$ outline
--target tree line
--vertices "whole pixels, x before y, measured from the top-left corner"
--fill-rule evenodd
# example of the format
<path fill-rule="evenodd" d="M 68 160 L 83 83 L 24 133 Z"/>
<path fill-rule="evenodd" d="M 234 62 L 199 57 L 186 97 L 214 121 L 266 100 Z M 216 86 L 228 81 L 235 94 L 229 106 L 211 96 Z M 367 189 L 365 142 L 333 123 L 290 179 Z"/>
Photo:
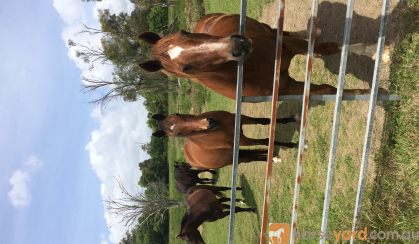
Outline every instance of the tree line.
<path fill-rule="evenodd" d="M 142 97 L 148 113 L 147 125 L 153 130 L 157 130 L 157 123 L 150 118 L 155 113 L 167 114 L 167 93 L 172 91 L 177 85 L 163 75 L 146 73 L 137 65 L 149 58 L 150 46 L 137 39 L 137 35 L 145 31 L 151 31 L 163 34 L 170 31 L 173 26 L 168 24 L 168 8 L 175 1 L 167 0 L 131 0 L 135 7 L 132 13 L 113 14 L 108 10 L 100 10 L 99 15 L 100 29 L 93 28 L 83 24 L 79 34 L 101 35 L 101 46 L 97 47 L 77 42 L 73 40 L 68 40 L 68 44 L 75 52 L 77 57 L 93 69 L 99 64 L 106 64 L 113 65 L 114 69 L 112 80 L 105 80 L 95 77 L 82 77 L 83 83 L 83 91 L 92 93 L 93 95 L 104 94 L 91 100 L 96 103 L 104 107 L 111 101 L 115 99 L 122 99 L 128 102 L 135 101 Z M 137 183 L 145 190 L 142 197 L 151 198 L 158 194 L 164 194 L 168 197 L 168 185 L 167 138 L 152 137 L 149 143 L 140 145 L 140 148 L 149 154 L 151 158 L 139 163 L 139 168 L 142 174 Z M 150 216 L 143 214 L 131 219 L 127 216 L 122 216 L 121 221 L 132 228 L 119 243 L 168 243 L 168 212 L 164 211 L 157 215 Z M 118 214 L 118 209 L 110 209 Z M 109 198 L 108 203 L 115 200 Z"/>

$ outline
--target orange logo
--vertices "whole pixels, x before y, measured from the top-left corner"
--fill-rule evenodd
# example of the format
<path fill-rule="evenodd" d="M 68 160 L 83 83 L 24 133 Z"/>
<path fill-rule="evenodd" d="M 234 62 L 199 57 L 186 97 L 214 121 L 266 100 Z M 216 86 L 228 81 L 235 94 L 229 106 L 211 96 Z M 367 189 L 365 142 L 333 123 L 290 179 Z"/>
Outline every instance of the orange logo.
<path fill-rule="evenodd" d="M 269 243 L 272 244 L 284 244 L 289 242 L 290 238 L 290 228 L 288 224 L 284 223 L 269 223 Z"/>

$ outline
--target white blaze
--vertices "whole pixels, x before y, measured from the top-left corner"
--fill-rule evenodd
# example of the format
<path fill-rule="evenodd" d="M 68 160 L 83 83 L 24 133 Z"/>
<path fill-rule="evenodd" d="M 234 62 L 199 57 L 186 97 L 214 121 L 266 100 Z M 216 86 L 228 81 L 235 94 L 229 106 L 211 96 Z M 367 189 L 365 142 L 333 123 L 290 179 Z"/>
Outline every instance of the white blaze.
<path fill-rule="evenodd" d="M 181 47 L 177 46 L 170 46 L 170 48 L 168 51 L 168 55 L 170 56 L 171 60 L 173 60 L 180 56 L 182 52 L 187 51 L 193 52 L 198 54 L 201 53 L 208 53 L 227 48 L 228 43 L 204 43 L 198 46 L 188 48 L 190 49 L 185 49 Z"/>
<path fill-rule="evenodd" d="M 178 46 L 176 46 L 168 50 L 168 55 L 169 55 L 171 60 L 173 60 L 177 58 L 185 49 L 182 48 Z"/>

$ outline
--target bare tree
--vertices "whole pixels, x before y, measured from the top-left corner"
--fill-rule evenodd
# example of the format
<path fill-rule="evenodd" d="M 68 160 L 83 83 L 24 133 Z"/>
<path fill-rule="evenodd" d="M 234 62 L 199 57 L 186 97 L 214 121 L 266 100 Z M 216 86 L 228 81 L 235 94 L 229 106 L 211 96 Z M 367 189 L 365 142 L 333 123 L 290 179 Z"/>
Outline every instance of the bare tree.
<path fill-rule="evenodd" d="M 109 199 L 105 201 L 107 209 L 112 213 L 119 216 L 120 220 L 119 222 L 124 224 L 125 226 L 132 227 L 133 225 L 140 216 L 142 221 L 139 225 L 141 227 L 149 218 L 153 217 L 157 221 L 162 221 L 166 212 L 172 208 L 179 208 L 184 204 L 180 201 L 169 199 L 169 193 L 167 187 L 162 183 L 150 183 L 147 188 L 146 192 L 142 193 L 132 194 L 128 192 L 120 180 L 116 180 L 122 192 L 123 197 L 119 199 Z"/>
<path fill-rule="evenodd" d="M 76 48 L 76 57 L 80 58 L 83 62 L 89 64 L 89 68 L 90 70 L 94 68 L 94 64 L 95 62 L 99 62 L 102 64 L 110 64 L 110 63 L 104 52 L 104 49 L 101 47 L 92 47 L 85 45 L 81 43 L 74 42 L 73 40 L 69 39 L 68 42 L 68 46 Z"/>
<path fill-rule="evenodd" d="M 82 28 L 82 30 L 76 33 L 76 35 L 81 34 L 86 34 L 93 35 L 102 34 L 104 35 L 107 34 L 100 29 L 95 28 L 87 26 L 86 24 L 82 22 L 81 24 Z"/>
<path fill-rule="evenodd" d="M 161 78 L 154 78 L 144 77 L 140 72 L 134 78 L 130 79 L 122 79 L 118 76 L 114 76 L 113 80 L 109 81 L 92 77 L 88 77 L 82 76 L 81 78 L 84 82 L 82 90 L 84 92 L 92 93 L 101 90 L 103 87 L 105 91 L 104 95 L 100 97 L 91 101 L 91 103 L 95 103 L 104 106 L 113 99 L 118 98 L 122 98 L 126 101 L 135 101 L 140 92 L 160 92 L 158 93 L 174 91 L 176 89 L 168 85 L 169 80 Z"/>

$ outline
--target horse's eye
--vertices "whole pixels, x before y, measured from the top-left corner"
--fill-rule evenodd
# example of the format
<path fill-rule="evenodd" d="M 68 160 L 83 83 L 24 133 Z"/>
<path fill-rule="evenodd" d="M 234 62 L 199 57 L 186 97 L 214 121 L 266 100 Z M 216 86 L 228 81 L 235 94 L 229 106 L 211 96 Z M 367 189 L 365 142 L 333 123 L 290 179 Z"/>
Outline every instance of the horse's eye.
<path fill-rule="evenodd" d="M 188 64 L 187 64 L 183 66 L 182 69 L 183 72 L 187 72 L 193 69 L 192 65 Z"/>

